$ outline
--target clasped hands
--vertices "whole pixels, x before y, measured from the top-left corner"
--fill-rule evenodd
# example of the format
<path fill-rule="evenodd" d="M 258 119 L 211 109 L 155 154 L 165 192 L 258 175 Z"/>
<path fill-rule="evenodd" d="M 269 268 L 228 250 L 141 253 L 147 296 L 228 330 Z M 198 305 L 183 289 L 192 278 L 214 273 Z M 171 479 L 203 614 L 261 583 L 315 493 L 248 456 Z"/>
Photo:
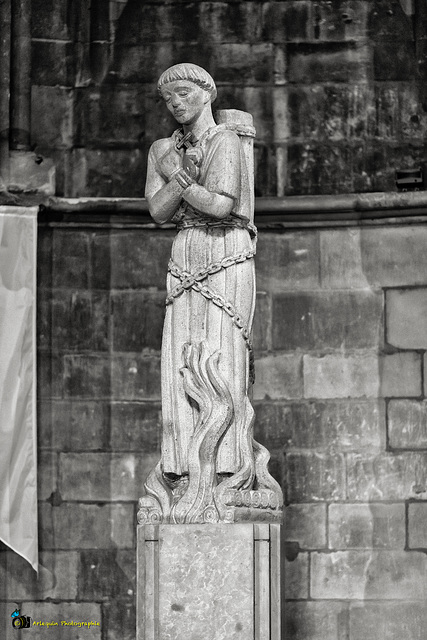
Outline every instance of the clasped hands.
<path fill-rule="evenodd" d="M 178 151 L 174 144 L 161 158 L 159 162 L 162 172 L 169 181 L 176 178 L 181 185 L 186 187 L 197 181 L 200 171 L 199 167 L 203 158 L 203 152 L 201 148 L 197 147 L 191 148 L 185 151 L 181 149 Z"/>

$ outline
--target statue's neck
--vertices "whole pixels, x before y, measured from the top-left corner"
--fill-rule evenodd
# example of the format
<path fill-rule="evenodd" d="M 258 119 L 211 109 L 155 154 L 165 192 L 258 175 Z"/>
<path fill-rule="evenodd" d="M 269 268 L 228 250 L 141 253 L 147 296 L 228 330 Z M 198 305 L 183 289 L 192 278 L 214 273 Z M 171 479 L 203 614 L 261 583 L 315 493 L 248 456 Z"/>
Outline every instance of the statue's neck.
<path fill-rule="evenodd" d="M 184 135 L 191 131 L 194 139 L 199 140 L 203 134 L 214 126 L 217 126 L 214 119 L 210 108 L 202 113 L 197 120 L 193 123 L 187 125 L 183 125 Z"/>

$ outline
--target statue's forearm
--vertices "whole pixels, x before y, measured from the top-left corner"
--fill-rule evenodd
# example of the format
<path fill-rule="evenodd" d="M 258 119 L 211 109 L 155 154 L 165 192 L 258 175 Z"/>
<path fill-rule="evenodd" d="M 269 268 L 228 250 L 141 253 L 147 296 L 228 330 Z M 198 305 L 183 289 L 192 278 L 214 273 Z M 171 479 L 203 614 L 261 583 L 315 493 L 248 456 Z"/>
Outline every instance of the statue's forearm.
<path fill-rule="evenodd" d="M 219 194 L 213 192 L 209 192 L 206 188 L 198 184 L 194 183 L 189 186 L 184 192 L 182 198 L 195 209 L 200 212 L 218 219 L 224 218 L 230 214 L 234 205 L 234 201 L 231 197 Z"/>
<path fill-rule="evenodd" d="M 151 196 L 147 195 L 147 199 L 150 213 L 154 220 L 159 224 L 163 224 L 171 220 L 177 209 L 181 201 L 183 195 L 184 189 L 177 181 L 173 179 L 168 183 L 161 187 L 156 193 Z"/>

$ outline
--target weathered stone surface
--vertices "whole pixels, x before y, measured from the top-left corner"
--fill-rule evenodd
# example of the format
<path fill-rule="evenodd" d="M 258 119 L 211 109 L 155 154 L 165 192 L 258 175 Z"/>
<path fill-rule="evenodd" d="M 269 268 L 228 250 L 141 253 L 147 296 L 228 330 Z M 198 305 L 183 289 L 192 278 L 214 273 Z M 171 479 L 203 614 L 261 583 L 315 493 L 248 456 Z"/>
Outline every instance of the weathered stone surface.
<path fill-rule="evenodd" d="M 322 287 L 340 288 L 390 287 L 421 284 L 427 284 L 427 259 L 425 249 L 427 238 L 427 231 L 426 227 L 401 226 L 377 229 L 325 230 L 320 231 Z"/>
<path fill-rule="evenodd" d="M 271 349 L 271 297 L 262 291 L 257 293 L 255 312 L 253 326 L 253 345 L 255 353 L 266 351 Z"/>
<path fill-rule="evenodd" d="M 52 283 L 54 287 L 68 287 L 72 289 L 84 289 L 90 287 L 90 270 L 89 245 L 90 237 L 86 232 L 73 230 L 55 229 L 53 237 L 52 254 Z"/>
<path fill-rule="evenodd" d="M 159 404 L 153 403 L 121 402 L 114 402 L 111 406 L 111 447 L 113 451 L 140 451 L 146 453 L 157 452 L 159 448 L 161 428 L 161 408 Z"/>
<path fill-rule="evenodd" d="M 405 545 L 405 509 L 404 504 L 385 504 L 372 503 L 368 504 L 332 504 L 329 508 L 329 548 L 334 549 L 351 549 L 366 548 L 403 549 Z"/>
<path fill-rule="evenodd" d="M 127 600 L 131 599 L 135 592 L 136 584 L 136 577 L 135 554 L 133 550 L 116 549 L 98 550 L 92 550 L 80 551 L 78 583 L 78 599 L 84 601 L 110 601 L 114 599 Z"/>
<path fill-rule="evenodd" d="M 412 498 L 421 499 L 427 497 L 427 455 L 422 453 L 408 453 L 398 454 L 385 454 L 371 457 L 354 454 L 347 455 L 347 499 L 354 501 L 379 501 L 390 500 L 397 501 Z"/>
<path fill-rule="evenodd" d="M 37 477 L 37 495 L 39 500 L 47 500 L 55 490 L 57 486 L 57 453 L 46 451 L 40 451 L 37 457 L 38 470 Z"/>
<path fill-rule="evenodd" d="M 174 234 L 166 231 L 156 232 L 145 231 L 113 231 L 107 235 L 98 233 L 93 237 L 92 246 L 92 266 L 94 287 L 102 289 L 142 289 L 152 287 L 163 290 L 166 284 L 167 266 Z"/>
<path fill-rule="evenodd" d="M 130 292 L 114 292 L 111 299 L 112 309 L 112 349 L 117 352 L 140 352 L 144 350 L 151 350 L 160 351 L 165 310 L 165 295 L 161 293 L 152 293 L 134 291 Z"/>
<path fill-rule="evenodd" d="M 419 503 L 410 503 L 408 506 L 408 547 L 411 549 L 427 549 L 427 502 L 421 502 Z"/>
<path fill-rule="evenodd" d="M 390 397 L 405 396 L 410 397 L 421 395 L 421 389 L 422 385 L 421 376 L 422 363 L 420 354 L 416 353 L 398 353 L 382 357 L 379 362 L 380 370 L 380 391 L 379 395 L 383 397 Z"/>
<path fill-rule="evenodd" d="M 414 56 L 410 48 L 410 43 L 407 41 L 401 41 L 394 39 L 387 40 L 383 39 L 374 43 L 373 60 L 374 75 L 375 80 L 388 81 L 407 81 L 414 78 L 417 68 L 415 63 Z"/>
<path fill-rule="evenodd" d="M 403 551 L 339 551 L 331 554 L 313 553 L 311 557 L 311 594 L 314 599 L 389 600 L 424 600 L 426 596 L 425 575 L 427 560 L 425 554 L 415 552 L 410 554 Z"/>
<path fill-rule="evenodd" d="M 51 515 L 53 521 L 54 545 L 55 549 L 94 549 L 127 548 L 134 549 L 134 504 L 108 504 L 102 505 L 74 503 L 64 503 L 60 506 L 53 507 Z M 49 517 L 46 512 L 44 517 Z"/>
<path fill-rule="evenodd" d="M 272 234 L 271 232 L 261 231 L 259 237 L 257 248 L 256 265 L 257 289 L 261 291 L 280 291 L 317 288 L 319 281 L 318 263 L 319 259 L 317 233 L 312 231 L 281 234 Z"/>
<path fill-rule="evenodd" d="M 380 385 L 379 364 L 377 356 L 369 354 L 357 354 L 349 356 L 335 355 L 328 355 L 321 357 L 307 355 L 303 356 L 304 382 L 304 397 L 309 398 L 378 397 Z"/>
<path fill-rule="evenodd" d="M 63 86 L 71 87 L 73 84 L 74 77 L 73 51 L 71 42 L 48 40 L 32 40 L 32 82 L 37 85 Z"/>
<path fill-rule="evenodd" d="M 285 512 L 283 534 L 286 540 L 298 542 L 300 548 L 305 549 L 321 549 L 326 547 L 326 526 L 327 508 L 325 504 L 315 504 L 291 504 L 286 507 Z"/>
<path fill-rule="evenodd" d="M 100 351 L 108 351 L 109 347 L 109 296 L 107 292 L 96 292 L 54 289 L 52 293 L 52 324 L 51 343 L 52 349 L 67 351 L 79 351 L 83 350 Z"/>
<path fill-rule="evenodd" d="M 118 600 L 113 600 L 103 603 L 102 607 L 103 615 L 103 632 L 107 640 L 117 640 L 118 637 L 122 640 L 135 640 L 136 612 L 134 603 L 125 602 Z"/>
<path fill-rule="evenodd" d="M 132 453 L 60 453 L 61 493 L 64 500 L 88 501 L 116 501 L 137 500 L 140 496 L 145 479 L 158 460 L 158 454 L 136 455 Z"/>
<path fill-rule="evenodd" d="M 323 82 L 326 76 L 330 82 L 359 82 L 372 77 L 372 55 L 369 47 L 364 43 L 351 42 L 347 43 L 339 42 L 335 43 L 331 42 L 325 43 L 298 44 L 290 43 L 288 47 L 288 81 L 299 83 L 310 83 Z"/>
<path fill-rule="evenodd" d="M 77 578 L 78 556 L 76 552 L 69 551 L 65 552 L 61 551 L 55 552 L 46 551 L 39 554 L 39 570 L 37 575 L 26 560 L 17 554 L 10 552 L 0 553 L 0 590 L 1 598 L 13 601 L 18 601 L 35 599 L 40 600 L 50 599 L 63 600 L 74 600 L 77 595 Z M 31 616 L 35 619 L 35 611 Z"/>
<path fill-rule="evenodd" d="M 131 356 L 115 356 L 111 362 L 112 372 L 111 388 L 113 398 L 119 400 L 160 400 L 160 358 L 155 356 L 151 357 Z"/>
<path fill-rule="evenodd" d="M 427 423 L 426 419 L 427 401 L 421 401 L 401 399 L 390 401 L 388 408 L 388 428 L 389 444 L 392 449 L 407 449 L 412 450 L 427 449 Z"/>
<path fill-rule="evenodd" d="M 189 525 L 160 527 L 159 560 L 159 617 L 160 637 L 166 638 L 172 634 L 182 637 L 201 637 L 205 636 L 237 638 L 242 635 L 252 637 L 254 633 L 253 607 L 254 597 L 253 587 L 254 573 L 254 546 L 252 526 L 236 524 L 232 526 L 225 525 L 193 526 L 189 532 Z"/>
<path fill-rule="evenodd" d="M 38 147 L 70 147 L 73 143 L 73 116 L 74 98 L 72 89 L 67 89 L 57 86 L 41 86 L 33 85 L 31 95 L 31 131 L 32 139 L 36 141 Z"/>
<path fill-rule="evenodd" d="M 69 355 L 64 357 L 64 392 L 67 397 L 94 398 L 109 397 L 111 385 L 110 359 L 106 356 L 88 355 Z"/>
<path fill-rule="evenodd" d="M 342 2 L 339 0 L 334 0 L 331 2 L 320 2 L 317 7 L 315 33 L 318 40 L 336 42 L 365 40 L 366 34 L 369 11 L 369 2 L 361 1 Z"/>
<path fill-rule="evenodd" d="M 311 502 L 321 500 L 337 501 L 345 499 L 345 461 L 343 453 L 335 455 L 319 453 L 287 453 L 286 458 L 286 467 L 287 471 L 286 488 L 287 499 L 290 503 Z"/>
<path fill-rule="evenodd" d="M 312 6 L 310 2 L 304 1 L 286 3 L 276 2 L 263 3 L 263 11 L 262 15 L 263 23 L 263 37 L 267 40 L 276 43 L 284 43 L 290 41 L 304 41 L 313 39 L 314 33 L 313 34 Z"/>
<path fill-rule="evenodd" d="M 308 576 L 309 558 L 309 553 L 299 553 L 297 557 L 292 561 L 285 560 L 285 589 L 284 594 L 286 599 L 307 599 L 309 592 Z"/>
<path fill-rule="evenodd" d="M 337 401 L 307 401 L 287 403 L 257 403 L 256 411 L 255 434 L 270 449 L 284 447 L 289 450 L 294 449 L 313 449 L 317 451 L 338 451 L 385 450 L 385 408 L 382 400 L 339 400 Z"/>
<path fill-rule="evenodd" d="M 86 450 L 104 450 L 109 448 L 110 440 L 110 407 L 108 403 L 97 400 L 80 401 L 76 400 L 52 401 L 47 400 L 39 403 L 38 424 L 38 445 L 40 449 L 52 449 L 61 451 Z"/>
<path fill-rule="evenodd" d="M 288 350 L 300 349 L 304 350 L 325 349 L 375 348 L 382 340 L 382 295 L 367 290 L 355 292 L 317 292 L 277 294 L 273 297 L 273 348 Z"/>
<path fill-rule="evenodd" d="M 323 602 L 309 601 L 301 601 L 293 602 L 291 601 L 286 604 L 285 611 L 285 625 L 287 636 L 290 640 L 324 640 L 327 638 L 331 640 L 341 640 L 341 638 L 345 638 L 348 631 L 348 606 L 346 602 L 327 601 Z"/>
<path fill-rule="evenodd" d="M 302 381 L 302 373 L 301 369 L 302 361 L 301 356 L 297 354 L 284 354 L 275 356 L 267 356 L 256 360 L 256 378 L 253 390 L 254 396 L 254 400 L 264 399 L 297 398 L 302 397 L 303 390 Z"/>
<path fill-rule="evenodd" d="M 362 603 L 350 603 L 350 637 L 354 640 L 370 640 L 376 638 L 387 638 L 387 640 L 400 640 L 404 637 L 422 640 L 427 623 L 427 614 L 426 609 L 421 603 L 401 602 L 383 602 L 379 603 L 369 602 Z"/>
<path fill-rule="evenodd" d="M 386 296 L 386 314 L 387 330 L 386 339 L 391 345 L 401 348 L 409 348 L 418 349 L 427 347 L 427 288 L 416 288 L 418 289 L 400 290 L 388 290 Z"/>

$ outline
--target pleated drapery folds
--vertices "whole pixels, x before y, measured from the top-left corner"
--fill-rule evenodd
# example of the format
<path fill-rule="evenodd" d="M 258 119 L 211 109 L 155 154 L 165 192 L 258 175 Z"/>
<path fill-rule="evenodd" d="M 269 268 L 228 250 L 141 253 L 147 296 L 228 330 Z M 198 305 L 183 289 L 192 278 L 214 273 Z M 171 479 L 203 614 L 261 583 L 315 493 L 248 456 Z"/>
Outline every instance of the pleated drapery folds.
<path fill-rule="evenodd" d="M 2 206 L 0 210 L 0 539 L 29 562 L 34 569 L 38 569 L 36 443 L 36 265 L 37 207 L 27 208 Z"/>

